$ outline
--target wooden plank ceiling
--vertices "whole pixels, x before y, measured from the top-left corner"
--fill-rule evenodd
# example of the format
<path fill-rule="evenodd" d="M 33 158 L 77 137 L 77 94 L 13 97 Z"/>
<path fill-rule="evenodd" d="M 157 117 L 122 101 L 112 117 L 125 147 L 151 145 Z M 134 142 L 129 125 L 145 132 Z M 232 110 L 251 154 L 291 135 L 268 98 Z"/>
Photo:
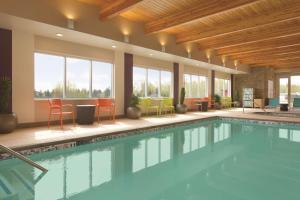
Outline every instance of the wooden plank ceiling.
<path fill-rule="evenodd" d="M 192 0 L 85 0 L 77 0 L 85 3 L 89 3 L 99 7 L 99 17 L 102 20 L 118 15 L 133 21 L 143 22 L 145 25 L 145 34 L 154 34 L 160 32 L 164 32 L 175 35 L 178 44 L 191 43 L 196 43 L 201 51 L 213 50 L 216 56 L 224 56 L 232 60 L 237 60 L 241 63 L 251 66 L 270 66 L 275 68 L 282 67 L 295 67 L 300 66 L 300 0 Z"/>

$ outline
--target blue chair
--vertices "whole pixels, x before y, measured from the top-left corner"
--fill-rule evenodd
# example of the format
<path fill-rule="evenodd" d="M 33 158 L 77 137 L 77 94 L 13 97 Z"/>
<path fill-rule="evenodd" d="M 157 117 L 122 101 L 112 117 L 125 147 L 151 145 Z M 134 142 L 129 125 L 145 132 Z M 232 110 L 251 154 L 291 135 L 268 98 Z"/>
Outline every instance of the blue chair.
<path fill-rule="evenodd" d="M 280 102 L 279 104 L 279 98 L 270 98 L 269 101 L 268 105 L 264 108 L 270 108 L 270 109 L 274 108 L 276 112 L 276 108 L 279 107 Z"/>
<path fill-rule="evenodd" d="M 293 103 L 293 109 L 296 108 L 300 108 L 300 98 L 294 98 Z"/>

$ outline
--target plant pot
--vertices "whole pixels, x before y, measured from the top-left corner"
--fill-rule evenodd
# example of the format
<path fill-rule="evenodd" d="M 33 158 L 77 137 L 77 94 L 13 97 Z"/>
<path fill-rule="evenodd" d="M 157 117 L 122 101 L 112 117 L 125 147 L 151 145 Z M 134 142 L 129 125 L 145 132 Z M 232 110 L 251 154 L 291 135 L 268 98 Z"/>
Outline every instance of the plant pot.
<path fill-rule="evenodd" d="M 176 107 L 176 112 L 180 114 L 185 114 L 186 113 L 188 108 L 187 107 L 185 104 L 177 104 Z"/>
<path fill-rule="evenodd" d="M 127 117 L 130 119 L 138 119 L 140 118 L 142 113 L 140 108 L 138 107 L 128 107 L 127 110 Z"/>
<path fill-rule="evenodd" d="M 12 114 L 0 114 L 0 133 L 8 133 L 13 132 L 17 125 L 17 117 L 15 113 L 10 113 Z"/>

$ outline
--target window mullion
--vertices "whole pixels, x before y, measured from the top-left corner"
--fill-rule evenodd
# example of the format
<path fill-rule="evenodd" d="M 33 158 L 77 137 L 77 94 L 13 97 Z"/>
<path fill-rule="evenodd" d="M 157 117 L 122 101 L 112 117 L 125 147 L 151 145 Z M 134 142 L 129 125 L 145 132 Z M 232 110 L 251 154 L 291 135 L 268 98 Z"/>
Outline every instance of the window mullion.
<path fill-rule="evenodd" d="M 67 66 L 66 57 L 64 57 L 64 76 L 63 91 L 63 98 L 66 98 L 66 88 L 67 86 L 66 87 L 67 82 L 66 78 L 67 74 L 66 75 L 67 71 Z"/>
<path fill-rule="evenodd" d="M 89 77 L 89 97 L 92 98 L 92 77 L 93 69 L 91 68 L 93 68 L 92 64 L 93 66 L 92 61 L 91 59 L 90 62 L 90 67 L 89 72 L 90 70 Z"/>
<path fill-rule="evenodd" d="M 146 77 L 144 89 L 145 93 L 145 97 L 147 97 L 148 81 L 148 69 L 146 69 L 146 75 L 145 79 Z"/>
<path fill-rule="evenodd" d="M 161 97 L 161 72 L 159 69 L 159 80 L 158 93 L 158 97 Z"/>

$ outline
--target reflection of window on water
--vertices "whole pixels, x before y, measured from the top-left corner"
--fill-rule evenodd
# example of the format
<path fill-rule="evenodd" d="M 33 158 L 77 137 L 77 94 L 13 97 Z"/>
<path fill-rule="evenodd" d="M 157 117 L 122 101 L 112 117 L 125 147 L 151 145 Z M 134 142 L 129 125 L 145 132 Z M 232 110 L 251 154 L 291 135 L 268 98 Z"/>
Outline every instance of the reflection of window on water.
<path fill-rule="evenodd" d="M 286 139 L 288 139 L 293 142 L 300 142 L 300 130 L 296 130 L 284 129 L 279 129 L 279 138 Z"/>
<path fill-rule="evenodd" d="M 206 127 L 198 127 L 200 128 L 196 128 L 185 130 L 184 133 L 184 138 L 183 153 L 187 153 L 198 149 L 203 147 L 206 146 L 207 142 L 208 128 Z"/>
<path fill-rule="evenodd" d="M 221 123 L 218 127 L 214 127 L 214 143 L 216 143 L 225 139 L 226 139 L 230 137 L 231 128 L 231 124 L 227 123 Z"/>
<path fill-rule="evenodd" d="M 155 137 L 147 139 L 141 140 L 139 142 L 139 147 L 134 149 L 133 150 L 133 172 L 136 172 L 147 167 L 153 166 L 157 164 L 168 160 L 171 159 L 172 149 L 172 144 L 171 146 L 172 139 L 172 135 L 170 134 L 166 134 L 162 136 L 164 137 L 159 138 L 155 138 Z"/>
<path fill-rule="evenodd" d="M 279 138 L 289 139 L 288 138 L 288 129 L 279 129 Z"/>
<path fill-rule="evenodd" d="M 290 130 L 290 140 L 296 142 L 300 142 L 300 130 Z"/>
<path fill-rule="evenodd" d="M 111 150 L 94 150 L 96 151 L 79 153 L 63 157 L 53 160 L 38 162 L 42 165 L 49 169 L 45 177 L 42 178 L 35 186 L 35 195 L 36 199 L 64 199 L 73 195 L 89 189 L 92 185 L 94 187 L 100 185 L 111 180 Z M 40 171 L 36 169 L 35 174 L 39 176 Z M 49 185 L 51 185 L 51 189 L 49 189 Z M 45 198 L 45 194 L 47 194 L 47 198 Z M 64 192 L 64 187 L 66 189 Z"/>

